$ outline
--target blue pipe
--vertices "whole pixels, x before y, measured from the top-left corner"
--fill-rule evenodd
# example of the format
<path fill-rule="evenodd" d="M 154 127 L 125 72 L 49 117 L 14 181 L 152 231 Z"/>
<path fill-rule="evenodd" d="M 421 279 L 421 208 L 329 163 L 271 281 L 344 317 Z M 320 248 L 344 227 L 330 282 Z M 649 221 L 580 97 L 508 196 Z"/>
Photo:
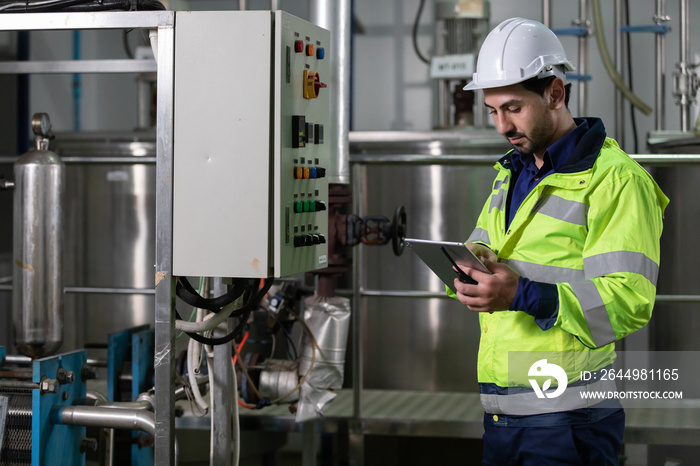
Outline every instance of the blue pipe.
<path fill-rule="evenodd" d="M 669 33 L 670 29 L 669 25 L 665 24 L 657 24 L 653 25 L 634 26 L 626 25 L 620 27 L 620 31 L 624 33 L 649 32 L 660 34 L 664 34 Z"/>
<path fill-rule="evenodd" d="M 552 29 L 552 32 L 559 36 L 569 36 L 586 37 L 590 34 L 588 28 L 580 26 L 582 27 L 565 28 L 557 29 Z"/>

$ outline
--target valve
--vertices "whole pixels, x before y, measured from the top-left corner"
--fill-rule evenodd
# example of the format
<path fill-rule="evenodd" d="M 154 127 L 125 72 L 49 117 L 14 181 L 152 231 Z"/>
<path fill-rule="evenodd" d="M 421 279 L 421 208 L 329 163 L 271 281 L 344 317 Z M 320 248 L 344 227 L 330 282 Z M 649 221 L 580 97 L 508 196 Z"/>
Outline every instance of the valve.
<path fill-rule="evenodd" d="M 359 217 L 355 215 L 348 215 L 346 220 L 347 222 L 347 232 L 346 245 L 353 246 L 360 242 L 366 245 L 384 245 L 391 242 L 393 251 L 396 256 L 400 256 L 405 248 L 405 242 L 407 217 L 404 206 L 399 206 L 395 211 L 392 221 L 383 216 L 373 216 Z"/>

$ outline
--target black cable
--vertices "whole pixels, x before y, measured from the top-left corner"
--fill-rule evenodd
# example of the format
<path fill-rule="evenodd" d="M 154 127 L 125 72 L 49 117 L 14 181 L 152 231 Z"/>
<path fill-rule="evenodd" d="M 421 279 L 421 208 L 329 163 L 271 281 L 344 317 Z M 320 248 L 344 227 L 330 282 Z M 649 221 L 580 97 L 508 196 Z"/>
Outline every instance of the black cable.
<path fill-rule="evenodd" d="M 242 279 L 236 280 L 233 287 L 229 291 L 223 295 L 215 298 L 204 298 L 193 288 L 186 277 L 180 276 L 177 281 L 176 290 L 176 295 L 187 304 L 193 307 L 209 310 L 213 312 L 217 312 L 222 308 L 232 303 L 242 295 L 246 288 L 246 280 Z"/>
<path fill-rule="evenodd" d="M 417 39 L 417 35 L 419 22 L 425 2 L 425 0 L 420 0 L 420 2 L 413 26 L 412 35 L 414 51 L 421 61 L 427 64 L 431 64 L 429 60 L 423 56 L 418 47 Z"/>
<path fill-rule="evenodd" d="M 250 313 L 258 307 L 261 300 L 269 290 L 275 279 L 268 278 L 261 289 L 256 292 L 242 308 L 233 312 L 241 316 L 239 324 L 226 336 L 218 338 L 208 338 L 193 332 L 185 332 L 189 337 L 200 343 L 212 346 L 222 345 L 230 342 L 239 334 L 247 322 Z M 175 312 L 178 319 L 182 320 L 177 311 Z"/>
<path fill-rule="evenodd" d="M 113 10 L 128 11 L 133 9 L 140 10 L 165 10 L 165 6 L 160 2 L 156 0 L 136 0 L 134 4 L 129 0 L 41 0 L 33 2 L 26 1 L 12 2 L 7 2 L 0 4 L 0 13 L 21 13 L 44 12 L 74 12 L 109 11 Z"/>
<path fill-rule="evenodd" d="M 297 351 L 289 331 L 284 324 L 278 318 L 273 311 L 268 311 L 268 315 L 269 315 L 275 320 L 277 324 L 282 330 L 285 336 L 286 348 L 286 354 L 295 361 L 298 357 Z M 294 354 L 290 351 L 290 344 Z"/>
<path fill-rule="evenodd" d="M 634 154 L 638 154 L 638 140 L 635 107 L 631 102 L 630 104 L 630 117 L 632 126 L 633 138 L 633 144 Z M 627 55 L 628 77 L 630 91 L 633 91 L 632 62 L 631 61 L 631 36 L 628 32 Z M 629 0 L 625 0 L 625 21 L 628 26 L 630 21 L 629 10 Z"/>
<path fill-rule="evenodd" d="M 126 54 L 129 59 L 133 59 L 134 55 L 130 48 L 128 38 L 128 34 L 134 29 L 130 29 L 128 30 L 124 30 L 123 33 L 123 44 Z"/>

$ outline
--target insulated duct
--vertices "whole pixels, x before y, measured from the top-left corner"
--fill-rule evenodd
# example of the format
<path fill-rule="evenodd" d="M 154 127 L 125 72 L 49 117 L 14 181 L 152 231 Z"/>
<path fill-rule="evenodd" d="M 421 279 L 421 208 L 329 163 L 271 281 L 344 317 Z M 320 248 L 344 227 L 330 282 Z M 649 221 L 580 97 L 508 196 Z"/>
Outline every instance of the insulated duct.
<path fill-rule="evenodd" d="M 332 91 L 330 95 L 330 129 L 326 134 L 326 138 L 331 149 L 330 160 L 330 167 L 327 174 L 330 184 L 350 184 L 348 135 L 350 128 L 350 77 L 352 8 L 350 0 L 311 0 L 310 5 L 310 21 L 330 31 L 331 35 L 331 49 L 330 58 L 332 71 L 329 86 Z"/>

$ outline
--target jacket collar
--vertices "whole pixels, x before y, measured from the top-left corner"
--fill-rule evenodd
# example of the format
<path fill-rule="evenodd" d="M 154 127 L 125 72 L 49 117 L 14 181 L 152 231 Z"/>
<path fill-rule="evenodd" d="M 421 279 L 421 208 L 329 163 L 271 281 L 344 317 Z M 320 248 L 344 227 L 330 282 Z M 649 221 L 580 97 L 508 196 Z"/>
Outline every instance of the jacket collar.
<path fill-rule="evenodd" d="M 565 165 L 555 171 L 562 173 L 571 173 L 588 170 L 593 167 L 596 160 L 605 141 L 606 133 L 604 126 L 601 119 L 593 117 L 586 118 L 589 126 L 589 129 L 581 138 Z M 512 169 L 512 161 L 511 157 L 514 150 L 512 149 L 500 159 L 499 163 L 504 169 Z M 582 120 L 577 118 L 573 120 L 578 124 Z"/>

